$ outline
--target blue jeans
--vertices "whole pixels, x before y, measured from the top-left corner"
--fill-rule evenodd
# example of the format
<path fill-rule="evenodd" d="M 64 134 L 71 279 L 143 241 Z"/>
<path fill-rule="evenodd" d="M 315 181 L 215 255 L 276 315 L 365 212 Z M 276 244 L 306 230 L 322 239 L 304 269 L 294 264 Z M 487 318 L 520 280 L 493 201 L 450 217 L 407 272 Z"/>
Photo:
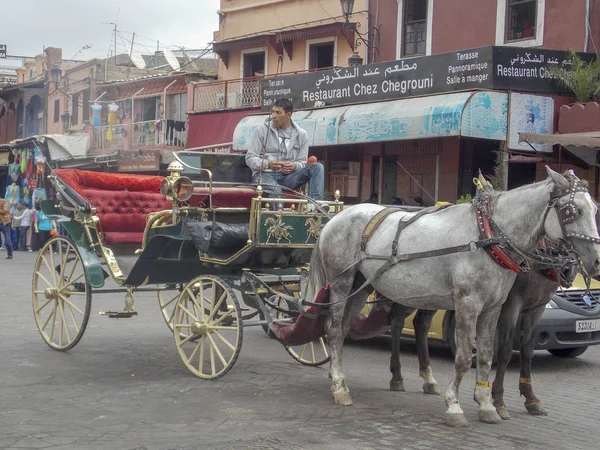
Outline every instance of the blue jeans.
<path fill-rule="evenodd" d="M 26 250 L 27 235 L 29 227 L 30 226 L 20 226 L 19 229 L 17 248 L 19 250 Z"/>
<path fill-rule="evenodd" d="M 4 236 L 5 240 L 5 245 L 7 252 L 7 256 L 12 256 L 13 254 L 13 250 L 11 238 L 10 234 L 11 232 L 11 227 L 10 223 L 6 225 L 5 225 L 0 222 L 0 232 Z"/>
<path fill-rule="evenodd" d="M 281 198 L 282 192 L 281 186 L 294 190 L 298 189 L 308 182 L 310 182 L 309 189 L 309 197 L 315 200 L 323 200 L 324 194 L 324 168 L 322 164 L 317 162 L 306 166 L 300 170 L 287 174 L 280 171 L 270 172 L 262 172 L 260 183 L 264 190 L 272 197 Z M 259 183 L 259 172 L 253 175 L 253 183 Z"/>

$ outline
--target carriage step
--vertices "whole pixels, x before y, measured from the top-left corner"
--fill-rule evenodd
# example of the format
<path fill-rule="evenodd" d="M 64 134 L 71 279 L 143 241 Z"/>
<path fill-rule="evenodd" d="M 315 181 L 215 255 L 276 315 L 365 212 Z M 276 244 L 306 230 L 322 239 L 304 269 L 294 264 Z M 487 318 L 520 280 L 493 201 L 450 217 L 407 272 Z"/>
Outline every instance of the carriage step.
<path fill-rule="evenodd" d="M 98 314 L 107 316 L 110 318 L 130 318 L 135 315 L 136 317 L 138 313 L 135 311 L 131 312 L 119 311 L 102 311 Z"/>

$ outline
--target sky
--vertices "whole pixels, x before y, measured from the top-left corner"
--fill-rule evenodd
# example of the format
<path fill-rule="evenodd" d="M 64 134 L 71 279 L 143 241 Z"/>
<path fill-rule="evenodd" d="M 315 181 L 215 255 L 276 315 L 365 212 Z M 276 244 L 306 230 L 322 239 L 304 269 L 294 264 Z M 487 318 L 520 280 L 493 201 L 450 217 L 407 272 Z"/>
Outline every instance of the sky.
<path fill-rule="evenodd" d="M 59 47 L 63 49 L 63 59 L 78 59 L 105 58 L 114 46 L 112 42 L 114 25 L 109 22 L 117 22 L 117 53 L 130 53 L 132 33 L 136 33 L 134 51 L 150 55 L 156 49 L 158 40 L 161 48 L 167 47 L 174 51 L 181 46 L 191 49 L 202 49 L 213 39 L 213 31 L 218 30 L 218 16 L 216 12 L 219 8 L 220 0 L 115 0 L 89 1 L 73 0 L 8 0 L 2 2 L 0 13 L 3 19 L 0 29 L 0 44 L 7 44 L 7 54 L 32 57 L 43 52 L 45 46 Z M 91 45 L 90 49 L 82 50 L 86 45 Z M 0 60 L 0 65 L 11 62 Z"/>

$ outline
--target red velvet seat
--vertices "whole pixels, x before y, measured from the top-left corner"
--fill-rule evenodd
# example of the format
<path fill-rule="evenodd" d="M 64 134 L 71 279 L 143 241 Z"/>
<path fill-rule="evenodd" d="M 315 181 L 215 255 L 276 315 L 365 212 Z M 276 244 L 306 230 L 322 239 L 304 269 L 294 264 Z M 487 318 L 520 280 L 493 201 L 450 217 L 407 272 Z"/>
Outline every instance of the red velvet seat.
<path fill-rule="evenodd" d="M 55 173 L 64 181 L 90 203 L 95 210 L 103 230 L 106 244 L 119 244 L 130 243 L 141 244 L 146 222 L 146 218 L 149 213 L 170 209 L 173 205 L 159 191 L 159 186 L 164 177 L 157 176 L 94 172 L 72 169 L 56 169 Z"/>
<path fill-rule="evenodd" d="M 251 188 L 243 188 L 234 187 L 230 188 L 212 188 L 212 203 L 213 207 L 246 208 L 250 208 L 252 199 L 256 196 L 256 191 Z M 196 187 L 193 191 L 193 196 L 187 201 L 191 206 L 200 207 L 209 207 L 209 196 L 207 187 Z"/>

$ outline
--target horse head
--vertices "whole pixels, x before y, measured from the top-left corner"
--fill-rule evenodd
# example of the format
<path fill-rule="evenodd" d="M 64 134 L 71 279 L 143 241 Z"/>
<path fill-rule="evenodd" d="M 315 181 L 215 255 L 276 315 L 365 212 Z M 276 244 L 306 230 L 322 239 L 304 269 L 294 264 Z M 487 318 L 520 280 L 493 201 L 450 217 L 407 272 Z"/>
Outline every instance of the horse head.
<path fill-rule="evenodd" d="M 553 185 L 547 216 L 544 225 L 546 235 L 553 240 L 564 240 L 569 241 L 584 271 L 591 276 L 600 274 L 600 238 L 596 218 L 598 211 L 596 204 L 588 191 L 587 182 L 581 180 L 571 171 L 567 171 L 562 175 L 546 167 L 549 178 Z"/>

